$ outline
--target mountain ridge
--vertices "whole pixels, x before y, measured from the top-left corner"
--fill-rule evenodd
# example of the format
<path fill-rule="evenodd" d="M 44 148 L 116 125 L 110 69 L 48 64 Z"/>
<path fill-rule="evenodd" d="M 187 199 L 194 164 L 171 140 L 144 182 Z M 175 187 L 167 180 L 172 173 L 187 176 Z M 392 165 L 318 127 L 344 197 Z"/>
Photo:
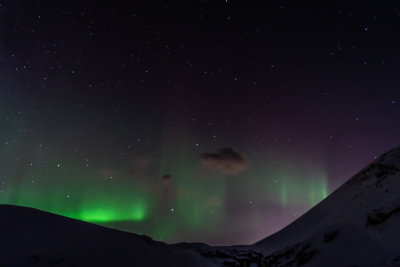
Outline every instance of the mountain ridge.
<path fill-rule="evenodd" d="M 400 196 L 400 147 L 396 147 L 370 163 L 326 198 L 292 223 L 278 232 L 251 245 L 214 247 L 201 243 L 191 243 L 167 244 L 153 240 L 148 237 L 112 229 L 29 208 L 0 204 L 0 264 L 7 266 L 46 265 L 99 266 L 199 266 L 323 266 L 400 266 Z"/>

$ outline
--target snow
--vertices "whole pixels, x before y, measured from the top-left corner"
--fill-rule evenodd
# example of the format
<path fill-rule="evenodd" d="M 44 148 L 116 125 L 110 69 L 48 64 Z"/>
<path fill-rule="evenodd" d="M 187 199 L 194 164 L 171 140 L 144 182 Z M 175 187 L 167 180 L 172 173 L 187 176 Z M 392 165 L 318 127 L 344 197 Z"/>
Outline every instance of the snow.
<path fill-rule="evenodd" d="M 79 266 L 254 266 L 302 266 L 400 266 L 400 148 L 396 148 L 374 161 L 321 202 L 294 222 L 280 231 L 250 246 L 213 247 L 200 243 L 183 243 L 171 245 L 154 241 L 147 237 L 106 228 L 33 209 L 6 205 L 0 205 L 0 266 L 60 265 Z"/>
<path fill-rule="evenodd" d="M 329 196 L 294 222 L 280 231 L 250 246 L 214 247 L 207 247 L 196 250 L 223 267 L 222 261 L 229 262 L 229 266 L 323 266 L 400 266 L 400 147 L 390 151 L 367 166 Z M 249 256 L 244 262 L 242 256 L 245 251 L 253 252 L 255 256 Z"/>
<path fill-rule="evenodd" d="M 208 260 L 195 252 L 175 247 L 159 242 L 154 241 L 148 237 L 106 228 L 88 223 L 71 219 L 29 208 L 6 205 L 0 205 L 0 266 L 30 266 L 34 265 L 47 266 L 57 265 L 62 266 L 191 266 L 203 267 L 216 266 Z"/>
<path fill-rule="evenodd" d="M 316 252 L 306 265 L 311 266 L 340 266 L 351 265 L 366 266 L 393 265 L 400 255 L 400 171 L 400 148 L 396 148 L 383 155 L 358 173 L 328 197 L 290 225 L 273 235 L 254 244 L 252 248 L 266 255 L 300 244 L 306 244 Z"/>

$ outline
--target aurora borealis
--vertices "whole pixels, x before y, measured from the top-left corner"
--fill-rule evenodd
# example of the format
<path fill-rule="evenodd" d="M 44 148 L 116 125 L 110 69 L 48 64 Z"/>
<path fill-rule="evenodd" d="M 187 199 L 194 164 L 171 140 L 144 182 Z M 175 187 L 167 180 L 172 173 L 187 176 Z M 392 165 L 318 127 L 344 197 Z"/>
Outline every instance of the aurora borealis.
<path fill-rule="evenodd" d="M 306 212 L 381 153 L 398 144 L 400 134 L 399 39 L 400 6 L 382 7 L 378 3 L 362 6 L 341 2 L 312 4 L 303 2 L 269 1 L 262 5 L 220 0 L 174 2 L 170 1 L 113 1 L 107 5 L 97 1 L 10 1 L 0 3 L 0 203 L 27 206 L 85 221 L 146 235 L 165 242 L 199 241 L 211 244 L 249 244 L 277 231 Z"/>

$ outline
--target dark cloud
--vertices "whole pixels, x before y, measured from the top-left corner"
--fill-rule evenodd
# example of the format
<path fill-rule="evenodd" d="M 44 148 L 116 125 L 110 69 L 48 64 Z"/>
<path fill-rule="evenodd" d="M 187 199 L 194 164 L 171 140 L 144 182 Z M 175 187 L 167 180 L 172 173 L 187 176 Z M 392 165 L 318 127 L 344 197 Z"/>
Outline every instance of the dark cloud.
<path fill-rule="evenodd" d="M 218 151 L 218 153 L 205 153 L 200 156 L 202 160 L 204 165 L 214 169 L 226 175 L 234 175 L 239 173 L 247 168 L 247 162 L 243 159 L 241 155 L 234 151 L 230 148 L 223 148 Z"/>
<path fill-rule="evenodd" d="M 165 205 L 171 204 L 171 202 L 175 197 L 175 191 L 172 182 L 172 177 L 170 174 L 166 174 L 161 177 L 162 189 L 162 204 Z"/>

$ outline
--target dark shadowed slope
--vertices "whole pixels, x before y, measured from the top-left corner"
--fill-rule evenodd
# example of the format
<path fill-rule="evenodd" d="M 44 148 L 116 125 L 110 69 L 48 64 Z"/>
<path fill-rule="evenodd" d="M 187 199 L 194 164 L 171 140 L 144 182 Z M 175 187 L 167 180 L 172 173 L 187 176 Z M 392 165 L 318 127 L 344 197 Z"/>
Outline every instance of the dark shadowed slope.
<path fill-rule="evenodd" d="M 279 232 L 250 246 L 212 247 L 202 244 L 185 244 L 169 245 L 154 241 L 146 237 L 105 228 L 28 208 L 0 205 L 0 266 L 27 266 L 37 264 L 49 265 L 102 266 L 213 266 L 289 266 L 393 266 L 400 265 L 400 148 L 395 148 L 377 159 L 343 185 L 328 197 L 297 220 Z"/>
<path fill-rule="evenodd" d="M 120 266 L 215 266 L 206 259 L 194 252 L 178 249 L 163 243 L 154 241 L 147 237 L 106 228 L 29 208 L 6 205 L 0 205 L 0 266 Z"/>

